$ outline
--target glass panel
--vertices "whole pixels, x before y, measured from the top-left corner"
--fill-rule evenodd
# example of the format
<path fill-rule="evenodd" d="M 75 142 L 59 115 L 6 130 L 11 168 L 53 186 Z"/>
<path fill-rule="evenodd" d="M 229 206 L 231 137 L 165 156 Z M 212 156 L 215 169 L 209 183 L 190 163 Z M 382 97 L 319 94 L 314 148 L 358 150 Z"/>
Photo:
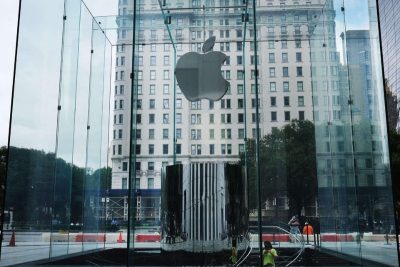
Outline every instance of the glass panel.
<path fill-rule="evenodd" d="M 376 246 L 381 243 L 389 244 L 395 233 L 395 228 L 390 173 L 390 166 L 388 148 L 386 118 L 384 112 L 385 108 L 380 45 L 377 17 L 377 6 L 375 1 L 368 1 L 368 5 L 363 1 L 356 1 L 353 6 L 344 1 L 343 5 L 345 10 L 346 21 L 345 45 L 347 66 L 349 74 L 353 124 L 354 144 L 354 151 L 356 163 L 356 177 L 358 209 L 359 213 L 358 224 L 360 235 L 361 255 L 363 259 L 373 259 L 378 257 L 386 264 L 393 266 L 398 264 L 396 252 L 396 247 L 392 244 L 389 249 L 382 248 L 376 249 L 374 253 L 370 253 L 366 244 L 369 240 Z M 364 19 L 354 19 L 358 17 Z"/>
<path fill-rule="evenodd" d="M 93 18 L 92 27 L 92 50 L 91 65 L 89 101 L 87 147 L 85 185 L 84 206 L 83 225 L 83 250 L 87 250 L 99 248 L 104 241 L 105 235 L 101 233 L 103 227 L 103 223 L 101 219 L 102 211 L 101 193 L 103 184 L 101 179 L 106 169 L 102 169 L 102 158 L 107 156 L 102 154 L 103 128 L 102 124 L 104 119 L 103 117 L 105 88 L 105 67 L 107 62 L 106 57 L 111 52 L 106 50 L 107 44 L 107 40 L 100 27 Z M 106 118 L 105 122 L 108 122 L 108 118 Z M 124 108 L 122 103 L 121 109 Z"/>
<path fill-rule="evenodd" d="M 59 101 L 59 108 L 57 132 L 56 161 L 55 166 L 54 203 L 52 219 L 52 227 L 50 237 L 50 256 L 53 257 L 68 254 L 70 218 L 71 209 L 71 191 L 73 167 L 74 159 L 73 160 L 76 101 L 78 70 L 80 26 L 80 15 L 81 2 L 78 0 L 65 1 L 65 15 L 68 19 L 64 20 L 64 25 L 62 59 L 60 82 L 61 82 Z"/>
<path fill-rule="evenodd" d="M 13 105 L 10 137 L 6 190 L 5 213 L 7 218 L 3 227 L 4 233 L 4 240 L 2 250 L 2 264 L 15 264 L 26 261 L 45 258 L 49 257 L 49 234 L 52 228 L 53 206 L 54 208 L 53 194 L 55 167 L 56 162 L 68 168 L 67 164 L 61 160 L 55 158 L 58 96 L 59 90 L 61 43 L 63 31 L 63 23 L 64 5 L 63 1 L 43 1 L 44 8 L 37 9 L 37 1 L 21 1 L 18 53 L 16 64 Z M 25 253 L 21 256 L 14 253 L 15 247 L 7 247 L 11 239 L 19 246 L 24 247 L 33 243 L 37 245 L 34 254 Z"/>

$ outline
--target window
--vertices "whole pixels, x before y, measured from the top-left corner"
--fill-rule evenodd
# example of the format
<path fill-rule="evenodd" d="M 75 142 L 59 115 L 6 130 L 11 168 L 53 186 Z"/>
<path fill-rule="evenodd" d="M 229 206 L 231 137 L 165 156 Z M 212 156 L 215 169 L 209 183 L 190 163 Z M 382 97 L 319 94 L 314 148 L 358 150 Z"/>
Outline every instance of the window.
<path fill-rule="evenodd" d="M 123 138 L 123 131 L 124 130 L 120 129 L 118 131 L 118 138 L 121 139 Z"/>
<path fill-rule="evenodd" d="M 155 86 L 156 85 L 152 84 L 151 83 L 149 93 L 150 95 L 154 95 L 155 93 Z"/>
<path fill-rule="evenodd" d="M 151 70 L 150 73 L 150 80 L 155 80 L 156 78 L 156 71 L 155 70 Z"/>
<path fill-rule="evenodd" d="M 170 47 L 169 44 L 164 44 L 164 52 L 166 52 L 170 51 Z M 165 32 L 164 35 L 165 37 Z"/>
<path fill-rule="evenodd" d="M 169 66 L 170 64 L 170 57 L 168 56 L 164 56 L 164 66 Z"/>
<path fill-rule="evenodd" d="M 297 76 L 303 76 L 302 67 L 296 67 Z"/>
<path fill-rule="evenodd" d="M 288 77 L 289 76 L 288 67 L 283 67 L 282 69 L 283 77 Z"/>
<path fill-rule="evenodd" d="M 256 107 L 256 99 L 254 98 L 252 99 L 251 100 L 251 107 L 254 108 Z M 260 105 L 260 101 L 258 101 L 258 108 Z M 258 100 L 260 100 L 259 98 Z"/>
<path fill-rule="evenodd" d="M 225 144 L 221 144 L 221 154 L 224 155 L 226 154 L 226 145 Z"/>
<path fill-rule="evenodd" d="M 182 139 L 182 129 L 181 128 L 177 128 L 175 133 L 176 135 L 176 139 Z"/>
<path fill-rule="evenodd" d="M 275 77 L 275 67 L 270 67 L 269 70 L 269 76 L 271 77 Z"/>
<path fill-rule="evenodd" d="M 168 144 L 163 144 L 163 154 L 166 155 L 168 154 Z"/>
<path fill-rule="evenodd" d="M 284 106 L 290 106 L 290 100 L 289 96 L 284 96 Z"/>
<path fill-rule="evenodd" d="M 276 92 L 276 82 L 270 82 L 270 91 L 272 92 Z"/>
<path fill-rule="evenodd" d="M 230 155 L 232 154 L 232 145 L 231 144 L 227 144 L 227 154 Z"/>
<path fill-rule="evenodd" d="M 149 114 L 149 124 L 154 124 L 155 122 L 155 114 Z"/>
<path fill-rule="evenodd" d="M 238 99 L 238 109 L 242 109 L 244 106 L 244 99 Z"/>
<path fill-rule="evenodd" d="M 300 52 L 296 52 L 296 62 L 302 62 L 302 53 Z"/>
<path fill-rule="evenodd" d="M 125 177 L 123 178 L 122 179 L 122 189 L 127 189 L 127 178 Z"/>
<path fill-rule="evenodd" d="M 214 123 L 214 114 L 209 114 L 209 123 L 212 124 Z"/>
<path fill-rule="evenodd" d="M 140 189 L 140 178 L 135 178 L 135 189 Z"/>
<path fill-rule="evenodd" d="M 163 75 L 163 79 L 165 80 L 169 80 L 169 70 L 164 70 Z"/>
<path fill-rule="evenodd" d="M 177 124 L 181 124 L 182 122 L 182 113 L 176 113 L 176 122 Z"/>
<path fill-rule="evenodd" d="M 118 145 L 118 155 L 122 155 L 122 145 Z"/>
<path fill-rule="evenodd" d="M 271 121 L 277 121 L 277 112 L 273 111 L 272 113 L 271 111 Z"/>
<path fill-rule="evenodd" d="M 237 51 L 242 51 L 243 47 L 242 46 L 242 42 L 238 42 L 236 43 L 237 45 Z"/>
<path fill-rule="evenodd" d="M 148 153 L 149 155 L 153 155 L 154 153 L 154 144 L 149 144 L 148 147 Z"/>
<path fill-rule="evenodd" d="M 214 139 L 215 133 L 214 129 L 209 129 L 209 137 L 210 139 Z"/>
<path fill-rule="evenodd" d="M 305 115 L 304 111 L 299 111 L 299 120 L 304 120 L 305 119 Z"/>
<path fill-rule="evenodd" d="M 302 92 L 303 90 L 303 82 L 302 81 L 298 81 L 297 84 L 297 91 L 298 91 Z"/>
<path fill-rule="evenodd" d="M 169 122 L 169 114 L 165 113 L 163 115 L 163 124 L 168 124 Z"/>
<path fill-rule="evenodd" d="M 209 147 L 209 154 L 212 155 L 214 154 L 214 144 L 210 144 Z"/>
<path fill-rule="evenodd" d="M 238 116 L 238 123 L 244 123 L 244 114 L 243 113 L 239 113 Z"/>
<path fill-rule="evenodd" d="M 302 106 L 300 107 L 304 106 L 304 96 L 298 96 L 298 106 Z"/>
<path fill-rule="evenodd" d="M 177 98 L 176 101 L 176 103 L 175 104 L 177 109 L 181 109 L 182 107 L 182 99 L 181 98 Z"/>
<path fill-rule="evenodd" d="M 270 49 L 274 49 L 275 45 L 275 44 L 274 40 L 269 40 L 268 43 L 268 48 Z"/>
<path fill-rule="evenodd" d="M 181 154 L 181 144 L 176 144 L 176 154 Z"/>
<path fill-rule="evenodd" d="M 127 162 L 123 162 L 122 165 L 122 171 L 128 171 L 128 163 Z"/>
<path fill-rule="evenodd" d="M 242 70 L 238 70 L 237 73 L 237 79 L 239 80 L 243 80 L 244 78 L 244 71 Z"/>
<path fill-rule="evenodd" d="M 163 129 L 163 139 L 168 139 L 169 134 L 169 130 L 167 129 Z"/>
<path fill-rule="evenodd" d="M 155 167 L 154 162 L 148 162 L 148 169 L 147 167 L 148 171 L 154 171 L 154 165 Z"/>
<path fill-rule="evenodd" d="M 163 99 L 163 109 L 169 109 L 169 99 Z"/>
<path fill-rule="evenodd" d="M 243 57 L 241 56 L 237 56 L 237 65 L 242 65 L 243 63 Z"/>
<path fill-rule="evenodd" d="M 150 109 L 154 109 L 155 107 L 155 99 L 150 99 L 149 102 L 149 107 Z"/>
<path fill-rule="evenodd" d="M 288 61 L 288 53 L 282 53 L 282 61 L 283 63 L 287 63 Z"/>
<path fill-rule="evenodd" d="M 191 145 L 191 155 L 196 155 L 196 145 Z"/>
<path fill-rule="evenodd" d="M 153 129 L 149 129 L 149 135 L 148 133 L 149 138 L 148 136 L 149 139 L 154 139 L 155 134 L 155 130 Z"/>
<path fill-rule="evenodd" d="M 295 42 L 295 47 L 297 48 L 301 48 L 301 40 L 300 39 L 296 39 Z"/>
<path fill-rule="evenodd" d="M 151 66 L 155 66 L 156 64 L 156 56 L 151 56 L 150 59 L 150 64 Z"/>
<path fill-rule="evenodd" d="M 136 144 L 135 147 L 136 154 L 139 155 L 141 154 L 141 145 L 140 144 Z"/>
<path fill-rule="evenodd" d="M 239 94 L 243 94 L 244 93 L 244 89 L 243 84 L 238 84 L 237 87 L 237 93 Z"/>
<path fill-rule="evenodd" d="M 281 48 L 283 49 L 287 49 L 288 48 L 287 44 L 287 40 L 281 40 Z"/>
<path fill-rule="evenodd" d="M 276 97 L 270 97 L 270 104 L 272 107 L 276 106 Z"/>
<path fill-rule="evenodd" d="M 269 53 L 269 63 L 275 63 L 275 53 Z"/>
<path fill-rule="evenodd" d="M 283 90 L 284 92 L 288 92 L 289 90 L 289 82 L 285 81 L 284 83 L 283 81 Z"/>
<path fill-rule="evenodd" d="M 123 122 L 123 114 L 119 114 L 119 123 L 122 124 Z"/>
<path fill-rule="evenodd" d="M 148 189 L 154 189 L 154 178 L 148 178 Z"/>
<path fill-rule="evenodd" d="M 290 121 L 290 111 L 285 111 L 284 114 L 285 121 Z"/>

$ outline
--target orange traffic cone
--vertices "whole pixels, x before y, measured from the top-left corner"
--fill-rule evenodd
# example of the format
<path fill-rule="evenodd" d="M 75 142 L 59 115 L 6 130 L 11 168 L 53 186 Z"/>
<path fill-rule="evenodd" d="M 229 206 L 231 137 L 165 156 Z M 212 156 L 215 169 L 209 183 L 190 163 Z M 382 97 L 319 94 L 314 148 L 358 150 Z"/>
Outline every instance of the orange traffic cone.
<path fill-rule="evenodd" d="M 117 241 L 117 243 L 123 243 L 122 234 L 120 231 L 119 237 Z"/>
<path fill-rule="evenodd" d="M 15 245 L 15 231 L 13 231 L 12 234 L 11 238 L 9 242 L 9 245 L 7 246 L 11 246 L 14 247 Z"/>

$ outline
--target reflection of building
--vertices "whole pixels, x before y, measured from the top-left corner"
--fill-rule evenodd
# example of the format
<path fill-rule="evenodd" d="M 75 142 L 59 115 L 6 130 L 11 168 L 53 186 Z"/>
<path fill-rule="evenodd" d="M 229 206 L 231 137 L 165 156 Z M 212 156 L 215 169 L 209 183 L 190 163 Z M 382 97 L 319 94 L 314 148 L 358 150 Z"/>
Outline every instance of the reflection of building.
<path fill-rule="evenodd" d="M 185 164 L 194 158 L 198 161 L 237 161 L 240 153 L 244 151 L 245 138 L 254 138 L 256 133 L 255 95 L 254 70 L 255 59 L 252 42 L 254 33 L 250 22 L 244 32 L 240 8 L 219 8 L 219 1 L 203 1 L 167 1 L 167 7 L 201 7 L 203 4 L 210 8 L 207 12 L 207 18 L 204 22 L 202 11 L 171 11 L 171 22 L 169 26 L 177 51 L 177 58 L 188 51 L 200 51 L 202 43 L 208 37 L 214 35 L 218 39 L 214 50 L 222 51 L 229 57 L 222 69 L 223 76 L 230 82 L 230 89 L 223 99 L 214 103 L 208 101 L 188 102 L 178 88 L 175 104 L 173 100 L 174 85 L 173 80 L 174 71 L 173 66 L 174 58 L 173 47 L 161 13 L 158 1 L 148 1 L 140 4 L 141 16 L 137 23 L 137 36 L 139 44 L 136 48 L 136 59 L 138 84 L 135 88 L 138 94 L 136 105 L 137 138 L 136 153 L 137 157 L 135 187 L 142 189 L 160 188 L 161 167 L 172 163 L 174 150 L 173 145 L 174 133 L 176 138 L 176 160 Z M 261 3 L 257 11 L 260 17 L 257 35 L 261 41 L 258 45 L 260 108 L 260 128 L 262 136 L 270 133 L 273 128 L 281 127 L 293 119 L 306 120 L 313 120 L 311 89 L 309 31 L 324 3 L 318 0 L 307 1 L 301 0 L 294 5 L 275 0 Z M 132 1 L 120 1 L 119 10 L 119 36 L 116 62 L 116 70 L 112 159 L 113 170 L 112 181 L 112 189 L 126 189 L 128 185 L 128 172 L 130 124 L 130 84 L 131 48 L 127 45 L 132 42 L 131 24 Z M 174 104 L 177 109 L 174 119 Z M 173 124 L 175 119 L 176 125 L 175 134 Z M 241 1 L 235 1 L 237 7 Z M 246 41 L 243 47 L 243 37 Z"/>
<path fill-rule="evenodd" d="M 382 38 L 382 53 L 384 65 L 384 72 L 385 78 L 388 82 L 388 86 L 394 95 L 398 98 L 400 97 L 400 69 L 399 65 L 400 59 L 399 57 L 400 53 L 400 45 L 398 41 L 399 40 L 400 30 L 399 20 L 400 12 L 400 2 L 395 0 L 378 0 L 380 16 L 379 19 Z"/>

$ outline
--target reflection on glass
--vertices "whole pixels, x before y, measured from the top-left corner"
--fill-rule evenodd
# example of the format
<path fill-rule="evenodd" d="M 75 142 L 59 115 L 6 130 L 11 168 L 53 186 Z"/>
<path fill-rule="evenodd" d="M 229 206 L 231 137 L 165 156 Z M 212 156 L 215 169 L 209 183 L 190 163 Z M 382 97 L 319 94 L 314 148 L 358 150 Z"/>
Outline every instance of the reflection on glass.
<path fill-rule="evenodd" d="M 258 265 L 263 241 L 270 241 L 288 263 L 304 264 L 305 247 L 326 249 L 342 257 L 351 256 L 354 263 L 363 264 L 365 259 L 378 261 L 394 266 L 398 261 L 395 247 L 390 241 L 395 236 L 385 113 L 375 1 L 312 0 L 308 1 L 144 1 L 122 0 L 114 2 L 119 11 L 117 16 L 93 17 L 81 0 L 49 1 L 37 12 L 36 3 L 23 1 L 22 7 L 8 173 L 2 263 L 15 262 L 14 250 L 33 243 L 41 248 L 35 259 L 53 257 L 100 248 L 129 248 L 129 265 L 167 263 L 179 265 L 223 265 L 230 264 Z M 188 101 L 178 83 L 175 73 L 177 63 L 187 53 L 201 53 L 204 42 L 212 36 L 216 37 L 213 52 L 226 54 L 223 65 L 209 72 L 230 84 L 221 99 Z M 6 247 L 14 235 L 18 247 Z M 142 250 L 153 250 L 151 261 Z M 24 263 L 30 255 L 27 251 L 19 260 Z"/>

